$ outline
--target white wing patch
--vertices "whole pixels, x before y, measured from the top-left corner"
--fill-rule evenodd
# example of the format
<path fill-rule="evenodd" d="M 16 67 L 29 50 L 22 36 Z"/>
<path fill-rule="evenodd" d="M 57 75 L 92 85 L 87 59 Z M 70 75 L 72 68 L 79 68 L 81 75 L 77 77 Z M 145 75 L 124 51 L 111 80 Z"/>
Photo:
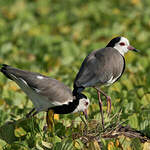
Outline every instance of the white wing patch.
<path fill-rule="evenodd" d="M 38 75 L 40 76 L 37 76 L 38 79 L 43 79 L 45 77 Z"/>
<path fill-rule="evenodd" d="M 106 86 L 108 86 L 112 84 L 116 81 L 119 76 L 117 78 L 113 78 L 113 76 L 111 76 L 111 78 L 107 81 Z"/>
<path fill-rule="evenodd" d="M 69 102 L 73 102 L 73 99 L 69 99 L 64 102 L 63 103 L 55 101 L 54 103 L 56 106 L 65 105 L 66 103 L 66 106 Z"/>

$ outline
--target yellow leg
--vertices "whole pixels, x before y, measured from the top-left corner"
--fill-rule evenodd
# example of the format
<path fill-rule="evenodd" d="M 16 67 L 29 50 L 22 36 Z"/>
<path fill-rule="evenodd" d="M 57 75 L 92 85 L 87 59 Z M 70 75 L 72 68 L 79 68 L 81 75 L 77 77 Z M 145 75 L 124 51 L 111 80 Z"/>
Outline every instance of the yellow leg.
<path fill-rule="evenodd" d="M 54 123 L 54 111 L 50 109 L 51 110 L 48 110 L 46 118 L 47 123 L 48 127 L 48 129 L 49 129 L 51 133 L 53 133 Z"/>

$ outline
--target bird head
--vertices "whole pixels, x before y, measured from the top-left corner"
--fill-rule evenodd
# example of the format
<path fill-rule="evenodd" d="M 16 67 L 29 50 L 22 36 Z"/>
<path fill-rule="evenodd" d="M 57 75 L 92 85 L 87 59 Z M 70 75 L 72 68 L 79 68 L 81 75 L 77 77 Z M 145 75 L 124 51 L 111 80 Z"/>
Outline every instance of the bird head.
<path fill-rule="evenodd" d="M 130 44 L 128 39 L 124 37 L 118 37 L 114 38 L 108 43 L 106 47 L 110 47 L 114 48 L 120 52 L 120 54 L 124 56 L 124 54 L 128 52 L 130 49 L 130 51 L 139 52 L 139 50 L 138 50 L 132 46 Z"/>
<path fill-rule="evenodd" d="M 88 98 L 83 94 L 80 93 L 80 94 L 75 97 L 79 100 L 79 103 L 77 107 L 74 111 L 75 112 L 83 112 L 85 116 L 86 120 L 87 118 L 87 110 L 89 106 L 90 102 Z"/>

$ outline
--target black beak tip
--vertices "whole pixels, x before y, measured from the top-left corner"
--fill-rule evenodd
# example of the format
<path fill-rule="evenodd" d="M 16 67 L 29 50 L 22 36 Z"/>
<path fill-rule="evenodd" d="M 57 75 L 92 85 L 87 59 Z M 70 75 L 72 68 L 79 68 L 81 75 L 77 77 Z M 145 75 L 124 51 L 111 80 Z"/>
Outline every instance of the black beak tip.
<path fill-rule="evenodd" d="M 127 47 L 128 50 L 136 52 L 141 52 L 139 50 L 130 45 Z"/>
<path fill-rule="evenodd" d="M 136 52 L 140 53 L 140 50 L 136 49 L 133 49 L 134 52 Z"/>

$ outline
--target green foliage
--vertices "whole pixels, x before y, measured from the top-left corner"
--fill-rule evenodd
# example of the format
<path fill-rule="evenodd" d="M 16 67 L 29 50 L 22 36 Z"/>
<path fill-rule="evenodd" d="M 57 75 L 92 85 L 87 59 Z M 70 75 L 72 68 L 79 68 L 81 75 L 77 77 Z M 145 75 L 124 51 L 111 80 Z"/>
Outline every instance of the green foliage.
<path fill-rule="evenodd" d="M 150 136 L 150 119 L 149 121 L 150 104 L 150 41 L 149 43 L 150 36 L 149 32 L 150 28 L 150 23 L 149 19 L 150 13 L 150 0 L 115 0 L 111 1 L 101 0 L 62 0 L 64 1 L 56 0 L 0 0 L 0 64 L 5 63 L 23 69 L 41 73 L 56 78 L 72 88 L 74 78 L 85 56 L 93 50 L 100 48 L 105 46 L 107 42 L 115 36 L 122 35 L 128 38 L 132 45 L 141 50 L 140 54 L 127 53 L 126 62 L 126 67 L 125 72 L 121 79 L 111 87 L 105 87 L 104 89 L 112 98 L 112 116 L 122 110 L 120 121 L 127 120 L 126 125 L 129 124 L 131 127 L 141 131 L 148 136 Z M 43 130 L 45 122 L 44 118 L 45 114 L 41 113 L 34 119 L 22 119 L 25 115 L 32 108 L 32 104 L 19 88 L 11 81 L 7 79 L 1 74 L 0 81 L 0 149 L 23 149 L 23 150 L 35 148 L 40 149 L 52 149 L 56 150 L 60 149 L 64 150 L 68 149 L 85 149 L 93 147 L 96 149 L 97 141 L 89 141 L 89 145 L 85 145 L 80 139 L 73 140 L 72 136 L 76 133 L 82 133 L 84 127 L 78 114 L 60 115 L 55 122 L 55 135 L 53 137 Z M 89 98 L 91 102 L 89 110 L 89 120 L 94 119 L 100 121 L 100 116 L 96 90 L 89 88 L 84 91 Z M 122 146 L 128 146 L 133 149 L 141 148 L 142 144 L 136 145 L 137 140 L 120 140 Z M 104 149 L 122 149 L 114 145 L 115 139 L 111 140 L 101 140 Z M 106 113 L 106 102 L 104 98 L 103 99 L 104 113 Z M 107 122 L 107 118 L 104 120 Z"/>

